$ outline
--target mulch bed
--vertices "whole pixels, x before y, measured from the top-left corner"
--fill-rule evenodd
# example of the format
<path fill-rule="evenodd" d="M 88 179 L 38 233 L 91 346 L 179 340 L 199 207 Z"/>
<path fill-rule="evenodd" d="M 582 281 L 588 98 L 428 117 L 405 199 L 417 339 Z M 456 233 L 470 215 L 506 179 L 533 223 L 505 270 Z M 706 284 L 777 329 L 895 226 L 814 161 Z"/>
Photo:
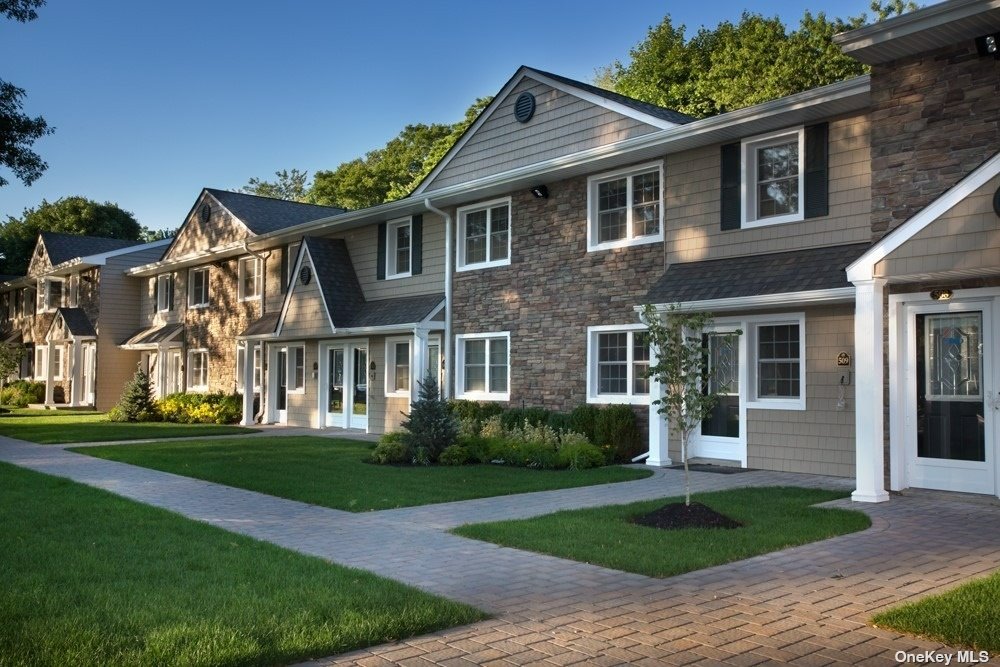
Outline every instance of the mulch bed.
<path fill-rule="evenodd" d="M 741 523 L 733 520 L 698 502 L 692 502 L 690 507 L 681 502 L 667 505 L 645 515 L 633 518 L 633 523 L 649 527 L 670 530 L 689 528 L 714 528 L 731 529 L 741 527 Z"/>

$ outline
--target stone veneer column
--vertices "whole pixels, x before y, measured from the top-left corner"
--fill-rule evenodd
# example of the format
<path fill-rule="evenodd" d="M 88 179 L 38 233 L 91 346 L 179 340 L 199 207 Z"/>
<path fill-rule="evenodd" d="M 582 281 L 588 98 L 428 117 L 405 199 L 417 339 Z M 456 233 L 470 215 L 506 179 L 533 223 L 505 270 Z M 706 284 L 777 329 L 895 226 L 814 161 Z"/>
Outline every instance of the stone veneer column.
<path fill-rule="evenodd" d="M 883 307 L 884 279 L 854 280 L 855 290 L 854 348 L 857 365 L 855 423 L 856 474 L 856 489 L 852 494 L 852 500 L 863 502 L 884 502 L 890 498 L 884 487 L 883 341 L 884 324 Z"/>

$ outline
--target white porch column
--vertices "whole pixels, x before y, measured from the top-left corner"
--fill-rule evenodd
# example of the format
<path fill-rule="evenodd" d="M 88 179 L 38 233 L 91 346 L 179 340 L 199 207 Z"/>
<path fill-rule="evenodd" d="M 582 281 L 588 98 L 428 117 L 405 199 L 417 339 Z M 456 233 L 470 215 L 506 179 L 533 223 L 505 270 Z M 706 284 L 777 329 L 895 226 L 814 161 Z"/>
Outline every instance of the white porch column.
<path fill-rule="evenodd" d="M 855 404 L 856 489 L 851 496 L 853 500 L 861 502 L 883 502 L 889 499 L 884 482 L 884 384 L 883 380 L 884 368 L 883 342 L 884 330 L 883 299 L 885 280 L 876 278 L 865 280 L 854 280 L 856 307 L 854 323 L 856 371 Z"/>
<path fill-rule="evenodd" d="M 414 329 L 414 335 L 411 356 L 410 389 L 410 397 L 411 403 L 419 398 L 419 382 L 423 381 L 427 373 L 428 347 L 428 330 L 419 327 Z"/>
<path fill-rule="evenodd" d="M 645 463 L 651 466 L 664 467 L 672 465 L 672 460 L 670 459 L 668 446 L 669 442 L 669 426 L 664 416 L 658 413 L 659 405 L 653 404 L 653 400 L 663 397 L 664 393 L 661 383 L 654 377 L 650 377 L 649 430 L 649 455 Z M 657 357 L 655 348 L 651 346 L 650 353 L 650 367 L 657 365 Z"/>
<path fill-rule="evenodd" d="M 71 367 L 69 373 L 71 390 L 70 405 L 75 406 L 79 406 L 82 402 L 84 386 L 83 383 L 83 374 L 82 351 L 83 347 L 79 341 L 74 339 L 72 342 L 72 356 Z"/>
<path fill-rule="evenodd" d="M 55 345 L 51 340 L 46 343 L 45 375 L 46 381 L 45 400 L 44 402 L 46 406 L 50 406 L 54 405 L 54 374 L 53 370 L 54 352 Z"/>
<path fill-rule="evenodd" d="M 157 380 L 156 378 L 157 389 L 156 394 L 158 398 L 162 398 L 167 395 L 169 387 L 168 383 L 169 379 L 169 370 L 168 347 L 163 344 L 159 344 L 157 350 L 156 368 Z"/>
<path fill-rule="evenodd" d="M 247 341 L 246 344 L 242 370 L 244 382 L 241 425 L 248 426 L 254 424 L 254 412 L 253 408 L 254 396 L 254 352 L 257 344 Z"/>

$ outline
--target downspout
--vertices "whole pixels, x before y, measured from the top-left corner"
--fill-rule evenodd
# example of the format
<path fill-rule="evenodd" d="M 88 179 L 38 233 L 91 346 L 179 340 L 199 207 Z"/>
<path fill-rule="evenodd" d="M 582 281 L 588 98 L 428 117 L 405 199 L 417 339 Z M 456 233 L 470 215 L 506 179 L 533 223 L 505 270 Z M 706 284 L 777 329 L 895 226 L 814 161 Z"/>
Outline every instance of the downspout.
<path fill-rule="evenodd" d="M 441 395 L 446 399 L 450 397 L 452 377 L 451 369 L 452 363 L 451 353 L 452 309 L 452 226 L 453 222 L 450 214 L 433 206 L 429 198 L 424 198 L 424 205 L 430 211 L 442 217 L 445 221 L 446 228 L 445 233 L 445 326 L 443 346 L 444 364 L 444 374 L 445 380 Z"/>
<path fill-rule="evenodd" d="M 261 317 L 265 316 L 266 310 L 267 259 L 271 256 L 269 251 L 265 256 L 251 249 L 247 240 L 244 244 L 244 250 L 249 254 L 259 260 L 261 264 L 261 293 L 260 297 Z M 267 375 L 264 371 L 267 361 L 265 353 L 264 342 L 261 340 L 261 376 L 260 399 L 258 411 L 254 416 L 254 423 L 262 423 L 265 412 Z M 244 393 L 248 385 L 252 387 L 253 379 L 244 377 Z M 248 340 L 245 354 L 253 356 L 253 349 Z"/>

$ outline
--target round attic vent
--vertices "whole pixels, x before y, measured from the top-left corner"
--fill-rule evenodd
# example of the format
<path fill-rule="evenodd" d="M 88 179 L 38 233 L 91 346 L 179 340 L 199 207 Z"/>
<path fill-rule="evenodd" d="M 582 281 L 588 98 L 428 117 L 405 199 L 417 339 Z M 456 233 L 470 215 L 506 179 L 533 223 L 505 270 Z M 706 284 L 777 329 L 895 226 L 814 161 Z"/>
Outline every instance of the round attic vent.
<path fill-rule="evenodd" d="M 536 106 L 535 98 L 530 92 L 523 92 L 518 97 L 515 103 L 514 110 L 515 119 L 522 123 L 527 123 L 533 116 Z"/>
<path fill-rule="evenodd" d="M 211 214 L 211 207 L 208 203 L 204 203 L 200 210 L 200 215 L 202 223 L 206 223 L 209 221 Z"/>
<path fill-rule="evenodd" d="M 994 211 L 999 218 L 1000 216 L 1000 187 L 995 192 L 993 199 L 993 207 Z"/>

